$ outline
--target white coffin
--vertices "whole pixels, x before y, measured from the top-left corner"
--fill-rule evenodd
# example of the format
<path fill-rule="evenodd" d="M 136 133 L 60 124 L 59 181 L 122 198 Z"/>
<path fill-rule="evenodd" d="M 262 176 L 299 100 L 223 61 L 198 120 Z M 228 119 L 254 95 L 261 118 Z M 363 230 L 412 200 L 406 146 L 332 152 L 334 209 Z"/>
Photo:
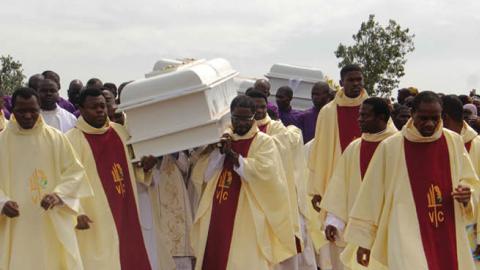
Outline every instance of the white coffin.
<path fill-rule="evenodd" d="M 207 61 L 203 60 L 191 62 L 186 65 L 176 66 L 172 71 L 144 79 L 138 80 L 126 86 L 122 93 L 122 103 L 118 109 L 126 113 L 128 121 L 128 128 L 131 136 L 130 143 L 137 160 L 145 155 L 151 155 L 160 156 L 217 141 L 229 119 L 229 105 L 237 93 L 233 78 L 238 74 L 225 59 L 215 59 Z"/>
<path fill-rule="evenodd" d="M 148 78 L 166 73 L 178 70 L 179 68 L 183 68 L 183 69 L 187 67 L 195 64 L 199 62 L 193 59 L 187 58 L 185 59 L 176 60 L 172 59 L 162 59 L 156 62 L 154 66 L 152 71 L 144 75 L 147 79 Z"/>
<path fill-rule="evenodd" d="M 253 78 L 249 78 L 245 77 L 237 76 L 234 80 L 237 90 L 238 94 L 245 94 L 246 90 L 251 87 L 253 87 L 254 84 L 256 80 Z"/>
<path fill-rule="evenodd" d="M 271 85 L 271 89 L 272 99 L 274 99 L 277 89 L 283 86 L 290 86 L 293 91 L 292 107 L 299 109 L 306 109 L 312 107 L 311 96 L 311 89 L 316 82 L 325 81 L 323 72 L 319 68 L 297 66 L 285 64 L 274 64 L 265 76 L 268 78 Z"/>
<path fill-rule="evenodd" d="M 230 125 L 230 112 L 226 112 L 223 116 L 218 119 L 210 121 L 204 124 L 184 130 L 145 140 L 141 140 L 137 141 L 132 138 L 129 142 L 129 148 L 132 155 L 133 161 L 139 161 L 142 157 L 147 155 L 162 156 L 172 153 L 218 142 L 220 137 L 228 126 Z"/>

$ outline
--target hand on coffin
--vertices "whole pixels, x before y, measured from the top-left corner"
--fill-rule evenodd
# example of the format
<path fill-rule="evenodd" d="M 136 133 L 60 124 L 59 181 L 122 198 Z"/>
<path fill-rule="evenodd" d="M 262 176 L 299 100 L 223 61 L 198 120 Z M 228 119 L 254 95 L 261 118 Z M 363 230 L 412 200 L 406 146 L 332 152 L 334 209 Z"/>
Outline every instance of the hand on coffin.
<path fill-rule="evenodd" d="M 139 166 L 143 168 L 144 172 L 147 172 L 153 169 L 153 168 L 157 163 L 157 158 L 151 155 L 147 156 L 142 157 L 140 162 Z"/>
<path fill-rule="evenodd" d="M 227 156 L 228 157 L 233 159 L 235 166 L 239 167 L 239 157 L 238 153 L 234 152 L 232 149 L 232 138 L 230 134 L 226 133 L 221 136 L 219 144 L 220 151 L 222 154 L 226 154 Z"/>

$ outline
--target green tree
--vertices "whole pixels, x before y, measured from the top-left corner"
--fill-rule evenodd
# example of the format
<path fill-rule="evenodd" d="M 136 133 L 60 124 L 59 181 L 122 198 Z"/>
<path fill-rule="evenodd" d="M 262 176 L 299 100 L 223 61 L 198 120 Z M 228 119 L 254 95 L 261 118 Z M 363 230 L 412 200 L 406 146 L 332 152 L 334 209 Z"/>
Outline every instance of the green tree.
<path fill-rule="evenodd" d="M 403 29 L 393 20 L 389 20 L 388 26 L 384 27 L 375 20 L 375 15 L 370 15 L 367 22 L 362 22 L 360 29 L 353 37 L 355 44 L 351 46 L 347 46 L 340 43 L 335 53 L 336 57 L 342 59 L 338 66 L 341 68 L 349 64 L 360 64 L 363 68 L 365 88 L 370 95 L 385 96 L 390 96 L 392 90 L 398 87 L 399 79 L 405 75 L 404 66 L 407 61 L 406 55 L 415 49 L 413 40 L 415 35 L 410 33 L 408 28 Z"/>
<path fill-rule="evenodd" d="M 22 65 L 19 61 L 15 61 L 12 56 L 9 55 L 5 56 L 0 56 L 1 67 L 0 74 L 0 90 L 2 94 L 7 95 L 11 95 L 15 89 L 22 86 L 25 78 L 23 71 Z"/>

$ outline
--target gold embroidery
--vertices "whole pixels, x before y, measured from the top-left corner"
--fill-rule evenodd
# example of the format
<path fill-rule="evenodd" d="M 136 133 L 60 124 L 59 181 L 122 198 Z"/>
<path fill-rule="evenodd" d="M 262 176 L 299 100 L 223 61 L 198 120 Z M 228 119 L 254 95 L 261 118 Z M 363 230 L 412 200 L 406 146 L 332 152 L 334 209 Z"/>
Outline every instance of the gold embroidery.
<path fill-rule="evenodd" d="M 431 224 L 438 228 L 440 224 L 444 222 L 444 214 L 442 210 L 442 205 L 443 201 L 442 194 L 440 188 L 436 185 L 432 184 L 429 189 L 427 196 L 429 213 L 429 217 Z"/>
<path fill-rule="evenodd" d="M 231 185 L 233 180 L 232 176 L 232 172 L 227 170 L 223 170 L 219 178 L 219 181 L 215 197 L 218 201 L 219 205 L 220 204 L 228 199 L 228 189 L 229 189 Z"/>
<path fill-rule="evenodd" d="M 173 256 L 192 256 L 193 254 L 190 248 L 188 236 L 188 232 L 191 225 L 191 219 L 188 215 L 189 211 L 189 207 L 187 206 L 188 198 L 181 174 L 173 161 L 173 171 L 170 176 L 165 169 L 166 163 L 162 165 L 162 171 L 159 177 L 160 178 L 158 189 L 160 193 L 160 209 L 158 212 L 162 232 L 165 232 L 167 236 L 166 241 L 166 245 Z"/>
<path fill-rule="evenodd" d="M 115 188 L 118 194 L 123 196 L 122 197 L 126 196 L 125 195 L 125 190 L 124 175 L 123 170 L 120 164 L 114 162 L 111 173 L 115 184 Z"/>
<path fill-rule="evenodd" d="M 32 202 L 37 205 L 46 193 L 43 191 L 47 188 L 48 184 L 48 181 L 46 175 L 44 171 L 39 169 L 35 169 L 33 173 L 29 178 L 30 189 Z"/>

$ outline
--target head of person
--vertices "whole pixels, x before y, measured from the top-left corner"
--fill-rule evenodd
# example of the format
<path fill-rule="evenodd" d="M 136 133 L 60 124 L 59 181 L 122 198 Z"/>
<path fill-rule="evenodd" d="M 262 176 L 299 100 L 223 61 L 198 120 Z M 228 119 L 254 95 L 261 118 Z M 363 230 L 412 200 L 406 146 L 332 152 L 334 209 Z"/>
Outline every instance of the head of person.
<path fill-rule="evenodd" d="M 108 83 L 104 83 L 103 88 L 109 90 L 113 95 L 115 99 L 117 96 L 117 88 L 115 84 L 114 83 L 106 82 Z"/>
<path fill-rule="evenodd" d="M 23 129 L 32 129 L 35 125 L 37 121 L 40 114 L 40 110 L 39 97 L 37 91 L 31 88 L 26 87 L 22 87 L 17 89 L 12 96 L 12 110 L 16 120 L 19 126 Z"/>
<path fill-rule="evenodd" d="M 406 97 L 412 96 L 408 88 L 403 88 L 398 90 L 397 98 L 397 102 L 402 105 L 404 105 Z"/>
<path fill-rule="evenodd" d="M 425 137 L 429 137 L 433 135 L 441 122 L 442 110 L 442 104 L 441 100 L 435 92 L 429 91 L 424 91 L 415 96 L 414 98 L 411 111 L 412 116 L 413 124 L 420 134 Z"/>
<path fill-rule="evenodd" d="M 79 98 L 79 108 L 81 115 L 86 122 L 90 125 L 96 128 L 101 128 L 106 124 L 107 118 L 107 106 L 105 98 L 102 93 L 102 91 L 96 88 L 87 88 L 80 93 Z"/>
<path fill-rule="evenodd" d="M 263 92 L 267 97 L 267 99 L 270 95 L 270 90 L 271 86 L 268 80 L 264 79 L 259 79 L 255 81 L 253 88 L 256 90 Z"/>
<path fill-rule="evenodd" d="M 31 76 L 28 81 L 28 87 L 33 89 L 37 91 L 38 91 L 40 82 L 46 78 L 41 74 L 35 74 Z"/>
<path fill-rule="evenodd" d="M 114 96 L 108 89 L 103 88 L 102 93 L 103 97 L 104 96 L 107 107 L 107 112 L 109 119 L 115 122 L 115 114 L 117 107 Z"/>
<path fill-rule="evenodd" d="M 375 97 L 370 97 L 364 101 L 360 107 L 358 122 L 362 133 L 377 133 L 382 131 L 386 129 L 387 123 L 390 117 L 390 111 L 388 103 L 383 98 Z"/>
<path fill-rule="evenodd" d="M 391 99 L 389 98 L 383 98 L 388 105 L 390 112 L 390 114 L 393 110 L 393 104 Z"/>
<path fill-rule="evenodd" d="M 406 107 L 412 108 L 413 106 L 413 102 L 415 97 L 414 96 L 410 96 L 406 98 L 403 105 L 408 106 Z"/>
<path fill-rule="evenodd" d="M 47 70 L 42 73 L 42 74 L 44 77 L 44 79 L 49 79 L 53 81 L 57 84 L 59 90 L 60 89 L 61 89 L 60 77 L 56 72 L 49 70 Z"/>
<path fill-rule="evenodd" d="M 320 109 L 321 108 L 329 102 L 331 101 L 332 97 L 332 93 L 333 91 L 331 90 L 329 85 L 325 82 L 318 82 L 313 85 L 311 92 L 311 98 L 313 103 L 315 107 Z"/>
<path fill-rule="evenodd" d="M 48 111 L 53 110 L 57 108 L 57 103 L 59 99 L 59 89 L 57 83 L 49 79 L 45 79 L 40 82 L 39 86 L 38 93 L 40 100 L 40 105 L 42 110 L 44 110 Z"/>
<path fill-rule="evenodd" d="M 248 87 L 245 91 L 245 95 L 247 95 L 249 92 L 254 90 L 253 85 L 252 87 Z"/>
<path fill-rule="evenodd" d="M 470 96 L 464 95 L 459 95 L 458 97 L 461 101 L 463 105 L 467 104 L 471 104 L 472 102 L 472 98 Z"/>
<path fill-rule="evenodd" d="M 118 87 L 117 96 L 117 102 L 119 105 L 121 101 L 120 98 L 121 98 L 121 94 L 123 90 L 125 87 L 126 86 L 132 82 L 134 81 L 127 81 L 129 82 L 124 82 Z"/>
<path fill-rule="evenodd" d="M 70 82 L 69 87 L 67 91 L 68 96 L 68 100 L 77 107 L 78 107 L 78 98 L 81 91 L 83 87 L 83 84 L 80 80 L 76 79 L 75 79 Z"/>
<path fill-rule="evenodd" d="M 103 88 L 103 84 L 101 80 L 97 78 L 92 78 L 87 81 L 86 88 L 95 88 L 101 90 Z"/>
<path fill-rule="evenodd" d="M 267 98 L 263 92 L 256 90 L 252 90 L 246 95 L 249 97 L 254 101 L 255 107 L 255 120 L 260 120 L 264 119 L 267 115 Z"/>
<path fill-rule="evenodd" d="M 411 96 L 416 97 L 414 96 L 418 95 L 419 92 L 417 88 L 415 87 L 409 87 L 407 88 L 409 91 Z"/>
<path fill-rule="evenodd" d="M 400 103 L 395 103 L 393 107 L 393 110 L 391 114 L 395 127 L 399 130 L 401 130 L 406 123 L 407 123 L 410 118 L 411 114 L 410 113 L 410 108 L 404 105 L 398 104 Z"/>
<path fill-rule="evenodd" d="M 475 105 L 476 109 L 477 109 L 477 113 L 479 112 L 480 112 L 480 98 L 475 96 L 476 97 L 472 98 L 472 104 Z M 477 114 L 475 114 L 477 115 L 479 114 Z"/>
<path fill-rule="evenodd" d="M 455 95 L 445 95 L 441 98 L 442 104 L 442 118 L 445 128 L 455 131 L 457 131 L 457 129 L 460 125 L 460 130 L 463 125 L 463 105 L 460 99 Z"/>
<path fill-rule="evenodd" d="M 350 98 L 355 98 L 359 96 L 364 86 L 363 72 L 360 66 L 355 64 L 350 64 L 342 68 L 340 72 L 340 85 L 343 87 L 345 95 Z"/>
<path fill-rule="evenodd" d="M 254 117 L 255 115 L 256 107 L 253 99 L 245 95 L 239 95 L 233 99 L 230 105 L 231 117 L 232 128 L 234 133 L 241 136 L 246 134 L 252 127 L 255 121 Z"/>
<path fill-rule="evenodd" d="M 267 107 L 267 115 L 273 120 L 278 120 L 279 115 L 278 117 L 277 113 L 278 112 L 276 112 L 270 108 Z"/>
<path fill-rule="evenodd" d="M 463 118 L 465 122 L 466 120 L 467 122 L 474 119 L 471 118 L 475 117 L 473 115 L 472 109 L 471 111 L 469 108 L 464 108 L 463 111 Z"/>
<path fill-rule="evenodd" d="M 283 86 L 279 88 L 278 89 L 276 93 L 276 101 L 277 105 L 280 110 L 286 110 L 290 108 L 291 106 L 290 104 L 293 97 L 293 90 L 288 86 Z"/>
<path fill-rule="evenodd" d="M 463 119 L 469 123 L 471 126 L 473 122 L 476 122 L 477 118 L 477 109 L 475 105 L 471 104 L 465 104 L 463 107 Z"/>

